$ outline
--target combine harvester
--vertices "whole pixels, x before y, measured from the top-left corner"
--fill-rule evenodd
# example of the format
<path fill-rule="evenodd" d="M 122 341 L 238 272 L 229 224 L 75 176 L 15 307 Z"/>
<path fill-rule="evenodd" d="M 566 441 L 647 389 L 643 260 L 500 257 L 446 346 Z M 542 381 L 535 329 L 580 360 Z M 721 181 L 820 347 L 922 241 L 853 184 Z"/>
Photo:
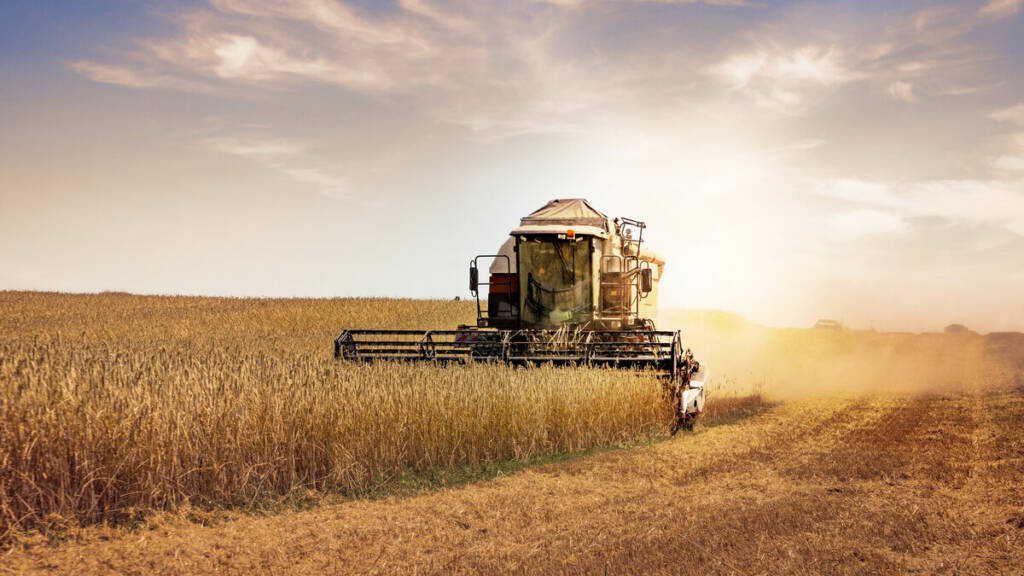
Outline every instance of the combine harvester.
<path fill-rule="evenodd" d="M 477 301 L 477 326 L 460 326 L 454 330 L 382 330 L 360 329 L 343 331 L 334 342 L 335 358 L 353 360 L 493 361 L 519 365 L 548 363 L 571 366 L 599 366 L 654 371 L 662 378 L 677 415 L 673 433 L 681 427 L 690 429 L 705 405 L 705 370 L 682 345 L 679 331 L 656 331 L 658 285 L 666 261 L 642 246 L 645 222 L 624 218 L 610 219 L 582 199 L 554 200 L 524 218 L 496 254 L 476 256 L 471 262 L 469 286 Z M 487 282 L 480 281 L 481 265 L 488 264 Z M 486 305 L 481 305 L 481 286 L 487 286 Z"/>

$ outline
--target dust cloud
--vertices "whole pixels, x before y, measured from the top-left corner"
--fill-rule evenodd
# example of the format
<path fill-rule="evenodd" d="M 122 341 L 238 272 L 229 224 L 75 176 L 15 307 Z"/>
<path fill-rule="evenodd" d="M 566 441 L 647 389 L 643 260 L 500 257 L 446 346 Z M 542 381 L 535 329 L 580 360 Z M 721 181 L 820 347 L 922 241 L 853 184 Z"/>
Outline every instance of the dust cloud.
<path fill-rule="evenodd" d="M 868 394 L 892 394 L 947 393 L 1004 381 L 1013 374 L 1013 369 L 988 352 L 992 347 L 992 337 L 969 333 L 925 333 L 921 334 L 847 330 L 770 328 L 750 323 L 736 315 L 717 311 L 662 310 L 658 328 L 682 330 L 683 342 L 709 370 L 709 394 L 744 394 L 757 391 L 768 399 L 785 400 L 811 396 L 858 396 Z"/>

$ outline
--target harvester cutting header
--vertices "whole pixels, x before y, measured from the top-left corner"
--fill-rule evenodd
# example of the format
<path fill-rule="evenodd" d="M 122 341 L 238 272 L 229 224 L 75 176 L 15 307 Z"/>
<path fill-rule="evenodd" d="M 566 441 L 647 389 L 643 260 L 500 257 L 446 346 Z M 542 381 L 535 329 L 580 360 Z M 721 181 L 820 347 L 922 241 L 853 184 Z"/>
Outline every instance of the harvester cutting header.
<path fill-rule="evenodd" d="M 697 415 L 703 411 L 705 371 L 681 343 L 680 331 L 656 331 L 658 287 L 666 260 L 643 246 L 644 222 L 627 218 L 611 219 L 582 199 L 553 200 L 524 218 L 496 254 L 480 255 L 471 260 L 469 287 L 477 302 L 476 327 L 459 326 L 456 330 L 345 330 L 334 342 L 335 357 L 353 360 L 419 360 L 452 361 L 490 360 L 516 364 L 596 365 L 633 369 L 652 369 L 663 377 L 677 411 L 677 426 L 690 426 Z M 481 269 L 487 264 L 486 282 L 481 277 Z M 480 294 L 486 286 L 486 301 Z"/>

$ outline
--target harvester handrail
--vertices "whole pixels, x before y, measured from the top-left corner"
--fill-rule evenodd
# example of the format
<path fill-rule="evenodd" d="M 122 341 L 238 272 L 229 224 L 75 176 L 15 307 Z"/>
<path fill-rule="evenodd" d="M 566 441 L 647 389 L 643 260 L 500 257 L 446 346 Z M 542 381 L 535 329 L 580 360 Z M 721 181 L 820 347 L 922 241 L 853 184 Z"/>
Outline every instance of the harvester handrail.
<path fill-rule="evenodd" d="M 479 287 L 495 284 L 510 287 L 517 283 L 507 277 L 498 282 L 494 283 L 489 281 L 485 282 L 476 281 L 477 288 L 471 291 L 476 302 L 477 314 L 477 326 L 486 325 L 482 321 L 489 318 L 489 314 L 485 316 L 481 304 Z M 512 259 L 506 254 L 485 254 L 475 256 L 471 261 L 470 267 L 471 271 L 471 275 L 474 274 L 479 278 L 479 267 L 478 260 L 483 259 L 490 258 L 494 260 L 500 259 L 504 259 L 506 264 L 506 275 L 514 274 L 518 275 L 518 261 L 516 271 L 512 272 Z M 518 322 L 518 312 L 516 309 L 515 316 Z"/>

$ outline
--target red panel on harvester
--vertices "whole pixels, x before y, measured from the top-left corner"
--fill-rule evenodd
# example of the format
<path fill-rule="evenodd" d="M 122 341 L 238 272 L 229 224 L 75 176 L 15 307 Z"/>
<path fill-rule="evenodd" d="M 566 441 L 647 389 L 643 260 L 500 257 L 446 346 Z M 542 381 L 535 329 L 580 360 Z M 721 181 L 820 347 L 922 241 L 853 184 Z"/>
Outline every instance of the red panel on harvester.
<path fill-rule="evenodd" d="M 516 274 L 506 273 L 492 273 L 489 280 L 488 309 L 488 326 L 505 329 L 511 329 L 517 327 L 519 316 L 518 285 L 518 278 Z"/>
<path fill-rule="evenodd" d="M 500 273 L 494 273 L 490 275 L 489 294 L 513 294 L 518 293 L 518 283 L 516 274 Z"/>

